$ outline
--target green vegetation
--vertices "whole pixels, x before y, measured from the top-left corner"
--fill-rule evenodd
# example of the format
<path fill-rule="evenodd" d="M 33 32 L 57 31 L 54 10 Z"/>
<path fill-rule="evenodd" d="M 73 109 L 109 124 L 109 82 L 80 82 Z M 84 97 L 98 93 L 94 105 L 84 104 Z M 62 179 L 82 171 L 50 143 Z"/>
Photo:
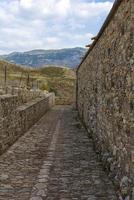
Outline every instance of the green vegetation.
<path fill-rule="evenodd" d="M 30 86 L 30 88 L 38 88 L 42 90 L 46 90 L 50 92 L 54 92 L 56 96 L 56 100 L 57 104 L 69 104 L 73 102 L 74 94 L 75 76 L 75 72 L 72 70 L 68 68 L 63 67 L 59 67 L 49 66 L 36 69 L 18 66 L 18 65 L 8 63 L 4 61 L 0 61 L 0 85 L 4 85 L 4 74 L 5 64 L 7 67 L 7 85 L 13 86 L 22 87 Z"/>

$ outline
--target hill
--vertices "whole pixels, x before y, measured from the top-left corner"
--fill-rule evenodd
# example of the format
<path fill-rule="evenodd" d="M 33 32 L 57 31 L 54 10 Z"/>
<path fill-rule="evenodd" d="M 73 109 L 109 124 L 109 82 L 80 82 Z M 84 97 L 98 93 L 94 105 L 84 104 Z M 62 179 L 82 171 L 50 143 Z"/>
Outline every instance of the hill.
<path fill-rule="evenodd" d="M 26 87 L 27 85 L 31 88 L 35 88 L 36 89 L 38 88 L 42 90 L 46 90 L 50 92 L 55 92 L 56 96 L 56 103 L 59 104 L 69 104 L 73 102 L 74 95 L 75 77 L 75 72 L 71 69 L 63 67 L 48 66 L 46 67 L 36 69 L 25 67 L 20 66 L 3 61 L 0 61 L 0 86 L 4 88 L 4 74 L 5 64 L 7 67 L 7 84 L 8 86 L 19 87 Z"/>
<path fill-rule="evenodd" d="M 77 67 L 76 66 L 80 63 L 81 57 L 83 57 L 86 52 L 86 49 L 77 47 L 75 48 L 64 49 L 56 50 L 35 50 L 24 52 L 14 52 L 10 54 L 1 56 L 1 58 L 10 62 L 15 63 L 21 65 L 30 66 L 35 68 L 37 67 L 41 67 L 46 65 L 63 66 L 71 68 Z"/>

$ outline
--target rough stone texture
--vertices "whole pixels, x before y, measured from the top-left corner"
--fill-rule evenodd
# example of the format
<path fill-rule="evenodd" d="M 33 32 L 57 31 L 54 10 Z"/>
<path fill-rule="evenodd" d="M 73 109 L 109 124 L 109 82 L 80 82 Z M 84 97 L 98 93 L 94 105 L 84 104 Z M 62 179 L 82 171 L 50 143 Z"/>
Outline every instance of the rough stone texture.
<path fill-rule="evenodd" d="M 8 115 L 19 106 L 23 104 L 31 101 L 43 95 L 44 97 L 44 93 L 39 90 L 31 90 L 16 88 L 15 90 L 15 87 L 13 93 L 10 91 L 9 90 L 7 94 L 0 95 L 0 118 L 2 118 Z"/>
<path fill-rule="evenodd" d="M 17 95 L 18 97 L 18 99 L 21 104 L 24 103 L 28 102 L 40 96 L 43 92 L 40 90 L 33 89 L 29 90 L 25 88 L 21 88 L 13 87 L 14 88 L 10 87 L 7 87 L 7 90 L 6 90 L 8 94 Z"/>
<path fill-rule="evenodd" d="M 78 81 L 77 90 L 77 104 L 80 116 L 83 120 L 88 130 L 92 135 L 94 139 L 97 152 L 101 155 L 105 168 L 110 172 L 109 175 L 113 179 L 119 193 L 120 199 L 134 199 L 134 194 L 132 195 L 132 187 L 134 187 L 134 0 L 123 0 L 118 8 L 118 9 L 91 51 L 81 64 L 77 72 L 77 83 Z"/>
<path fill-rule="evenodd" d="M 14 95 L 6 94 L 8 95 L 0 95 L 0 119 L 8 115 L 20 105 L 19 99 L 18 96 Z"/>
<path fill-rule="evenodd" d="M 11 145 L 24 133 L 38 120 L 43 116 L 45 112 L 51 108 L 54 104 L 54 95 L 53 93 L 42 96 L 39 99 L 39 97 L 32 101 L 25 104 L 21 106 L 16 107 L 17 103 L 16 98 L 18 97 L 14 96 L 9 98 L 9 96 L 4 99 L 2 99 L 2 106 L 4 103 L 3 111 L 3 117 L 0 118 L 0 154 L 1 154 Z"/>
<path fill-rule="evenodd" d="M 0 200 L 116 200 L 115 192 L 112 184 L 103 170 L 101 164 L 98 160 L 93 148 L 92 140 L 88 138 L 87 133 L 83 127 L 79 128 L 76 127 L 77 124 L 76 117 L 78 113 L 68 106 L 56 106 L 45 114 L 30 130 L 21 137 L 19 139 L 12 147 L 0 157 Z"/>

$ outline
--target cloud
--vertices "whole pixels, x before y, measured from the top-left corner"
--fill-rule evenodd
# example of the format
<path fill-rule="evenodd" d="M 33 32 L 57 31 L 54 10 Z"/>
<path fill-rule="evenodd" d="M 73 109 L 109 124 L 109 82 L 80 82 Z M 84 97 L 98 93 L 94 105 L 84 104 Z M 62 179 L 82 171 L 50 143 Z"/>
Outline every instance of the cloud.
<path fill-rule="evenodd" d="M 20 0 L 20 6 L 24 8 L 24 9 L 28 9 L 32 7 L 33 3 L 33 1 L 31 0 Z"/>
<path fill-rule="evenodd" d="M 32 16 L 35 17 L 42 17 L 42 18 L 50 16 L 63 16 L 63 17 L 67 15 L 69 10 L 71 7 L 71 5 L 70 0 L 37 0 L 39 1 L 31 0 L 20 0 L 20 6 L 26 13 L 27 11 L 33 14 Z"/>
<path fill-rule="evenodd" d="M 70 0 L 62 0 L 57 3 L 56 4 L 56 10 L 57 12 L 55 13 L 62 15 L 63 16 L 67 16 L 67 15 L 71 8 L 71 4 Z"/>
<path fill-rule="evenodd" d="M 108 11 L 109 11 L 109 10 L 111 7 L 111 2 L 101 2 L 95 3 L 97 2 L 86 3 L 82 2 L 84 3 L 78 3 L 74 9 L 74 10 L 76 14 L 76 16 L 82 17 L 85 18 L 92 18 L 96 16 L 99 16 L 104 13 Z"/>
<path fill-rule="evenodd" d="M 46 40 L 50 45 L 51 43 L 54 44 L 59 42 L 61 40 L 57 37 L 47 37 Z"/>
<path fill-rule="evenodd" d="M 22 51 L 39 48 L 51 48 L 60 48 L 78 46 L 84 46 L 90 42 L 90 38 L 97 33 L 99 29 L 110 9 L 113 3 L 111 0 L 104 1 L 98 0 L 47 0 L 1 0 L 0 3 L 0 52 L 8 53 L 14 51 Z"/>

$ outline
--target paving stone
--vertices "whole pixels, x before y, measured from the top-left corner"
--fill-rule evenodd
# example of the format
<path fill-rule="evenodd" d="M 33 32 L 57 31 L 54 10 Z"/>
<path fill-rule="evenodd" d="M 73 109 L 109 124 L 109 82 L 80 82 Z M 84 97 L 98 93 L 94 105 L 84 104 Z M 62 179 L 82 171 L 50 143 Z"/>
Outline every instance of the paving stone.
<path fill-rule="evenodd" d="M 0 200 L 116 200 L 115 192 L 112 184 L 103 170 L 93 149 L 92 140 L 88 138 L 87 132 L 82 128 L 78 128 L 75 126 L 77 113 L 72 110 L 71 106 L 57 106 L 50 111 L 34 126 L 11 147 L 5 154 L 0 157 L 0 177 L 4 177 L 1 179 L 0 192 Z"/>

